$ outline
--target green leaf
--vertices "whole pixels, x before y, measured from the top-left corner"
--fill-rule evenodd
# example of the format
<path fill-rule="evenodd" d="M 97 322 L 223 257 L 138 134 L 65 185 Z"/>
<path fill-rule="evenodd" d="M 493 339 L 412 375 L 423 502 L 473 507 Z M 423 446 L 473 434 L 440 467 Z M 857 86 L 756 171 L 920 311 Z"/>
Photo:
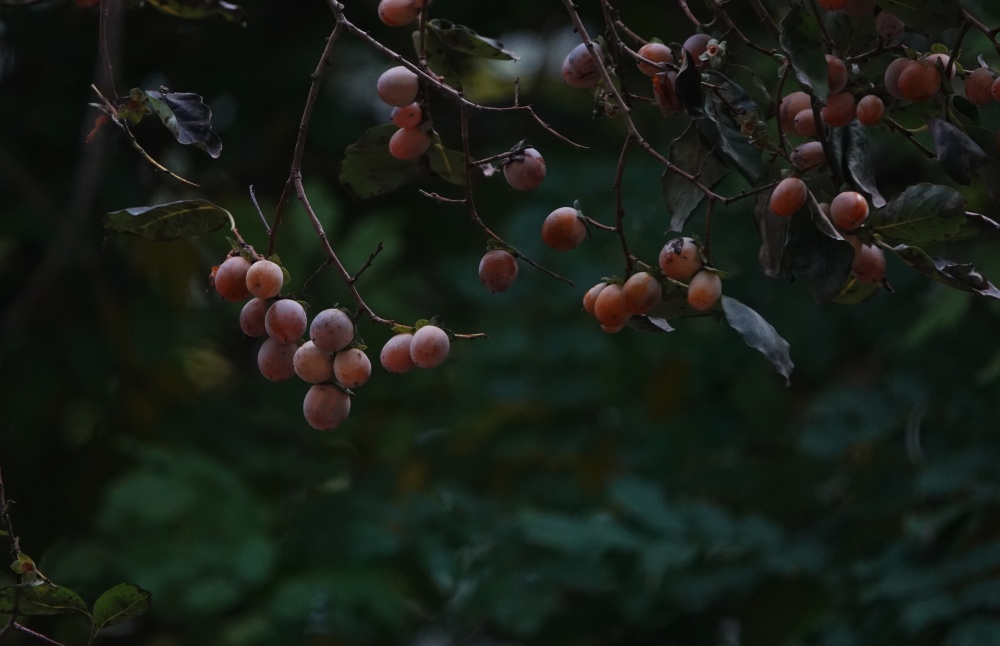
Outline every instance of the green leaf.
<path fill-rule="evenodd" d="M 432 142 L 427 154 L 429 160 L 431 173 L 450 183 L 458 185 L 465 185 L 465 162 L 463 153 L 444 147 L 438 134 L 435 131 L 432 135 Z"/>
<path fill-rule="evenodd" d="M 834 300 L 835 303 L 848 305 L 866 302 L 872 298 L 880 292 L 882 288 L 881 284 L 870 283 L 859 281 L 854 276 L 850 276 L 839 295 Z"/>
<path fill-rule="evenodd" d="M 145 0 L 145 3 L 168 15 L 186 19 L 201 19 L 218 16 L 230 21 L 239 23 L 245 26 L 246 22 L 243 11 L 238 5 L 220 0 Z"/>
<path fill-rule="evenodd" d="M 705 102 L 705 117 L 695 120 L 704 139 L 716 147 L 716 152 L 725 164 L 738 172 L 751 184 L 757 185 L 764 173 L 760 150 L 751 143 L 735 118 L 744 114 L 740 106 L 749 101 L 749 97 L 736 84 L 726 83 L 720 89 L 708 95 Z"/>
<path fill-rule="evenodd" d="M 890 201 L 885 207 L 875 212 L 869 219 L 869 228 L 889 242 L 909 244 L 965 237 L 975 233 L 976 222 L 970 222 L 965 213 L 966 204 L 964 198 L 955 189 L 945 186 L 926 183 L 921 183 L 909 187 Z"/>
<path fill-rule="evenodd" d="M 149 106 L 180 144 L 192 145 L 204 151 L 212 157 L 217 158 L 221 155 L 222 147 L 221 139 L 212 129 L 211 121 L 212 115 L 211 109 L 204 103 L 202 97 L 196 94 L 179 92 L 165 93 L 154 91 L 145 91 Z"/>
<path fill-rule="evenodd" d="M 790 218 L 787 241 L 783 253 L 782 263 L 783 273 L 792 279 L 802 280 L 806 283 L 818 303 L 829 302 L 837 298 L 841 293 L 850 273 L 855 251 L 846 240 L 838 240 L 819 230 L 816 226 L 812 214 L 807 215 L 801 210 Z"/>
<path fill-rule="evenodd" d="M 790 384 L 790 376 L 794 368 L 789 352 L 790 347 L 787 341 L 780 336 L 772 325 L 754 310 L 733 298 L 723 295 L 722 300 L 722 308 L 728 323 L 744 340 L 751 347 L 761 352 L 776 370 L 786 378 L 786 384 Z"/>
<path fill-rule="evenodd" d="M 653 317 L 645 315 L 632 315 L 626 324 L 630 327 L 641 331 L 658 333 L 671 332 L 675 329 L 664 319 L 657 317 Z"/>
<path fill-rule="evenodd" d="M 933 34 L 937 33 L 950 26 L 959 24 L 962 17 L 960 4 L 954 1 L 928 0 L 879 0 L 882 8 L 901 19 L 906 24 L 908 31 L 927 31 Z"/>
<path fill-rule="evenodd" d="M 757 193 L 754 212 L 756 229 L 761 240 L 761 245 L 758 252 L 758 258 L 764 272 L 768 277 L 778 277 L 782 272 L 784 254 L 791 218 L 779 216 L 773 213 L 769 206 L 770 193 L 765 191 Z"/>
<path fill-rule="evenodd" d="M 462 90 L 462 82 L 450 60 L 449 55 L 452 51 L 442 39 L 435 30 L 427 29 L 423 45 L 423 50 L 428 62 L 428 66 L 437 74 L 441 76 L 445 84 L 457 90 Z M 420 52 L 420 31 L 414 31 L 412 37 L 415 51 Z"/>
<path fill-rule="evenodd" d="M 885 205 L 886 201 L 877 188 L 871 163 L 871 156 L 869 150 L 866 128 L 855 119 L 851 124 L 843 128 L 833 129 L 831 137 L 831 143 L 834 153 L 840 161 L 844 175 L 851 179 L 856 187 L 869 195 L 874 206 L 879 209 Z"/>
<path fill-rule="evenodd" d="M 389 140 L 398 128 L 390 123 L 368 129 L 356 143 L 347 147 L 341 169 L 339 180 L 346 190 L 357 200 L 369 198 L 389 193 L 397 189 L 413 180 L 427 175 L 427 167 L 416 160 L 406 161 L 397 159 L 390 154 L 388 148 Z"/>
<path fill-rule="evenodd" d="M 699 135 L 696 128 L 692 123 L 683 134 L 671 143 L 669 151 L 669 160 L 676 166 L 692 175 L 696 175 L 704 186 L 712 188 L 728 173 L 727 169 L 716 159 Z M 671 218 L 669 230 L 679 232 L 684 229 L 691 215 L 705 199 L 705 194 L 688 180 L 673 172 L 665 169 L 661 181 L 661 191 L 668 213 Z"/>
<path fill-rule="evenodd" d="M 703 115 L 703 106 L 704 100 L 702 90 L 702 75 L 695 62 L 691 59 L 690 54 L 687 50 L 682 50 L 682 63 L 674 82 L 675 93 L 689 116 L 698 117 Z"/>
<path fill-rule="evenodd" d="M 95 602 L 93 612 L 93 618 L 96 629 L 99 630 L 105 626 L 123 623 L 139 617 L 149 610 L 151 603 L 151 593 L 133 584 L 121 583 L 105 591 Z"/>
<path fill-rule="evenodd" d="M 481 36 L 470 28 L 440 19 L 434 19 L 427 22 L 428 31 L 433 33 L 440 38 L 441 42 L 453 50 L 471 56 L 496 60 L 519 60 L 519 57 L 504 48 L 502 44 L 497 40 Z"/>
<path fill-rule="evenodd" d="M 227 226 L 232 227 L 234 223 L 231 215 L 228 211 L 205 200 L 190 200 L 174 202 L 155 206 L 130 208 L 108 213 L 103 220 L 104 231 L 109 234 L 128 234 L 152 240 L 164 241 L 203 235 L 217 231 Z"/>
<path fill-rule="evenodd" d="M 962 4 L 970 13 L 981 21 L 991 25 L 1000 22 L 1000 4 L 993 0 L 963 0 Z"/>
<path fill-rule="evenodd" d="M 33 585 L 16 585 L 0 588 L 0 614 L 11 614 L 16 613 L 27 616 L 68 614 L 78 613 L 89 617 L 87 606 L 78 594 L 68 588 L 61 586 L 57 587 L 47 583 L 41 583 Z"/>
<path fill-rule="evenodd" d="M 811 89 L 813 94 L 823 102 L 829 94 L 828 77 L 829 72 L 823 47 L 823 37 L 818 23 L 805 9 L 795 4 L 781 22 L 780 29 L 780 45 L 789 57 L 795 75 L 800 84 Z"/>
<path fill-rule="evenodd" d="M 894 252 L 906 263 L 921 273 L 938 282 L 963 291 L 979 294 L 987 297 L 1000 299 L 1000 290 L 991 283 L 970 264 L 957 263 L 939 258 L 933 258 L 920 248 L 906 245 L 901 245 L 894 247 L 886 247 Z"/>
<path fill-rule="evenodd" d="M 941 119 L 928 119 L 927 122 L 935 142 L 937 159 L 942 168 L 952 179 L 963 185 L 970 185 L 973 172 L 988 162 L 989 158 L 982 148 L 964 132 L 956 126 Z"/>

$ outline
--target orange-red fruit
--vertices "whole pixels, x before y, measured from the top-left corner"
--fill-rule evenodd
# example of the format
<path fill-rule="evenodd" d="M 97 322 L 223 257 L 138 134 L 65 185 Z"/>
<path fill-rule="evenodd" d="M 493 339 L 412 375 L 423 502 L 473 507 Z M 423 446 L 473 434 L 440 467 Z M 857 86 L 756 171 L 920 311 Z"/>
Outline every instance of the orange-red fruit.
<path fill-rule="evenodd" d="M 700 69 L 706 62 L 700 60 L 701 55 L 707 52 L 708 44 L 713 38 L 708 34 L 699 33 L 691 36 L 686 39 L 683 44 L 683 49 L 688 51 L 691 55 L 696 66 Z"/>
<path fill-rule="evenodd" d="M 676 83 L 677 73 L 673 71 L 667 71 L 655 74 L 652 81 L 654 98 L 661 110 L 668 113 L 679 111 L 683 108 L 676 91 Z"/>
<path fill-rule="evenodd" d="M 662 287 L 659 281 L 651 274 L 644 272 L 639 272 L 630 277 L 623 286 L 623 291 L 626 309 L 633 314 L 645 314 L 658 304 L 662 297 Z"/>
<path fill-rule="evenodd" d="M 571 250 L 579 246 L 587 236 L 587 229 L 582 219 L 578 217 L 577 210 L 571 207 L 560 207 L 549 214 L 543 222 L 541 235 L 544 243 L 551 248 L 558 251 L 564 251 Z"/>
<path fill-rule="evenodd" d="M 414 102 L 419 90 L 419 80 L 417 75 L 404 66 L 397 66 L 385 71 L 379 78 L 377 82 L 377 93 L 381 100 L 391 106 L 401 107 L 409 105 Z"/>
<path fill-rule="evenodd" d="M 875 284 L 881 283 L 885 276 L 886 268 L 886 260 L 884 251 L 876 245 L 864 245 L 857 236 L 851 235 L 844 236 L 853 246 L 855 254 L 852 264 L 852 272 L 859 281 Z"/>
<path fill-rule="evenodd" d="M 823 165 L 826 160 L 821 142 L 811 141 L 800 145 L 793 149 L 791 156 L 791 161 L 793 165 L 800 170 L 810 170 Z"/>
<path fill-rule="evenodd" d="M 617 284 L 609 284 L 597 297 L 594 307 L 594 315 L 600 323 L 612 327 L 623 325 L 628 321 L 630 315 L 625 303 L 623 287 Z"/>
<path fill-rule="evenodd" d="M 995 99 L 992 89 L 995 77 L 993 71 L 987 68 L 978 68 L 966 77 L 964 86 L 966 98 L 975 105 L 984 105 L 989 103 Z"/>
<path fill-rule="evenodd" d="M 330 353 L 340 351 L 352 343 L 355 335 L 355 328 L 354 323 L 350 316 L 341 309 L 329 308 L 318 313 L 314 318 L 310 327 L 310 338 L 318 348 Z"/>
<path fill-rule="evenodd" d="M 674 63 L 674 57 L 670 49 L 665 44 L 659 43 L 647 43 L 641 47 L 638 51 L 639 56 L 655 63 Z M 660 67 L 640 60 L 637 65 L 642 73 L 650 77 L 654 77 L 658 72 L 665 71 Z"/>
<path fill-rule="evenodd" d="M 243 301 L 251 296 L 246 284 L 246 274 L 252 264 L 241 256 L 233 256 L 226 259 L 218 268 L 214 277 L 214 285 L 217 292 L 228 301 L 235 302 Z"/>
<path fill-rule="evenodd" d="M 398 334 L 390 338 L 383 347 L 380 353 L 380 362 L 387 371 L 399 374 L 404 373 L 411 369 L 414 365 L 410 352 L 413 334 L 405 333 L 407 334 Z"/>
<path fill-rule="evenodd" d="M 858 228 L 867 219 L 869 212 L 869 207 L 866 199 L 859 192 L 848 191 L 838 194 L 832 201 L 830 207 L 830 217 L 833 223 L 838 227 L 845 230 L 852 230 Z"/>
<path fill-rule="evenodd" d="M 782 179 L 771 193 L 770 204 L 771 211 L 780 216 L 789 217 L 798 211 L 805 204 L 808 194 L 808 189 L 805 183 L 801 179 L 794 177 Z"/>
<path fill-rule="evenodd" d="M 405 25 L 411 23 L 417 18 L 419 11 L 412 0 L 381 0 L 378 9 L 378 14 L 381 21 L 388 26 L 392 27 Z"/>
<path fill-rule="evenodd" d="M 811 101 L 809 96 L 805 92 L 797 91 L 789 94 L 782 98 L 780 103 L 778 112 L 779 116 L 779 125 L 784 132 L 791 133 L 795 133 L 795 128 L 794 121 L 797 115 L 804 110 L 811 109 Z"/>
<path fill-rule="evenodd" d="M 828 97 L 827 103 L 821 110 L 821 117 L 825 123 L 833 127 L 842 127 L 848 125 L 856 117 L 856 106 L 854 96 L 849 92 L 842 92 Z"/>
<path fill-rule="evenodd" d="M 400 128 L 413 128 L 419 125 L 422 120 L 422 110 L 419 102 L 414 102 L 406 106 L 393 108 L 390 115 L 390 119 L 393 124 Z"/>
<path fill-rule="evenodd" d="M 686 237 L 672 239 L 666 243 L 659 254 L 658 263 L 661 269 L 667 277 L 680 282 L 686 282 L 702 269 L 703 264 L 698 246 L 694 239 Z"/>
<path fill-rule="evenodd" d="M 351 406 L 350 396 L 337 387 L 327 384 L 318 384 L 310 387 L 303 400 L 303 412 L 308 425 L 317 430 L 331 430 L 340 426 L 348 417 Z"/>
<path fill-rule="evenodd" d="M 333 359 L 329 353 L 317 348 L 312 341 L 307 341 L 294 352 L 293 359 L 293 367 L 296 375 L 301 379 L 310 383 L 319 383 L 330 380 L 334 374 L 334 368 Z"/>
<path fill-rule="evenodd" d="M 584 43 L 580 43 L 565 57 L 562 67 L 562 75 L 567 84 L 575 88 L 588 88 L 594 86 L 601 80 L 601 76 L 598 65 Z"/>
<path fill-rule="evenodd" d="M 858 102 L 857 109 L 857 118 L 860 123 L 867 126 L 872 126 L 877 124 L 882 118 L 884 114 L 884 103 L 880 98 L 874 95 L 867 95 Z"/>
<path fill-rule="evenodd" d="M 257 360 L 259 369 L 262 375 L 271 381 L 284 381 L 290 379 L 295 373 L 293 363 L 293 358 L 297 348 L 296 343 L 282 343 L 272 338 L 268 338 L 264 342 L 258 352 Z"/>
<path fill-rule="evenodd" d="M 848 0 L 819 0 L 818 2 L 819 6 L 827 10 L 834 11 L 840 10 L 846 8 L 844 7 L 848 4 Z"/>
<path fill-rule="evenodd" d="M 266 310 L 271 306 L 270 301 L 258 298 L 252 298 L 244 306 L 240 315 L 240 325 L 241 329 L 247 336 L 254 337 L 264 336 L 266 334 L 265 321 Z"/>
<path fill-rule="evenodd" d="M 583 298 L 583 306 L 585 311 L 591 314 L 594 314 L 596 300 L 600 293 L 607 287 L 607 283 L 602 282 L 595 285 L 586 292 Z"/>
<path fill-rule="evenodd" d="M 829 94 L 836 94 L 841 92 L 846 88 L 848 81 L 848 72 L 845 63 L 840 59 L 832 55 L 827 54 L 826 59 L 828 67 L 828 78 Z"/>
<path fill-rule="evenodd" d="M 709 271 L 701 271 L 692 278 L 688 288 L 687 297 L 688 304 L 694 309 L 701 311 L 705 311 L 712 308 L 720 298 L 722 289 L 721 280 L 717 273 Z"/>
<path fill-rule="evenodd" d="M 479 276 L 481 283 L 492 293 L 507 291 L 516 279 L 518 274 L 518 266 L 516 258 L 507 251 L 496 249 L 488 252 L 483 256 L 479 265 Z"/>
<path fill-rule="evenodd" d="M 887 67 L 884 74 L 884 84 L 889 94 L 896 98 L 900 99 L 904 98 L 900 91 L 899 84 L 899 79 L 902 73 L 913 61 L 906 58 L 896 58 Z"/>
<path fill-rule="evenodd" d="M 941 74 L 936 64 L 925 60 L 913 61 L 903 69 L 898 78 L 898 91 L 902 98 L 912 101 L 919 102 L 930 100 L 939 93 L 941 82 Z"/>
<path fill-rule="evenodd" d="M 875 23 L 876 31 L 884 40 L 892 42 L 901 36 L 905 27 L 903 21 L 893 14 L 887 11 L 883 10 L 876 16 Z"/>
<path fill-rule="evenodd" d="M 284 279 L 281 267 L 272 261 L 268 260 L 262 260 L 252 264 L 246 275 L 246 281 L 248 290 L 253 296 L 263 299 L 273 298 L 280 293 Z"/>
<path fill-rule="evenodd" d="M 940 71 L 948 71 L 950 81 L 953 80 L 958 66 L 951 64 L 951 58 L 948 54 L 940 53 L 933 53 L 926 57 L 925 61 L 936 66 L 940 63 Z M 949 65 L 951 65 L 951 68 L 949 72 Z"/>
<path fill-rule="evenodd" d="M 991 86 L 991 93 L 995 100 L 1000 100 L 1000 79 L 996 79 Z M 215 278 L 218 280 L 218 277 Z"/>
<path fill-rule="evenodd" d="M 410 356 L 415 366 L 422 368 L 432 368 L 441 364 L 447 357 L 450 347 L 450 341 L 445 331 L 435 325 L 425 325 L 415 332 L 410 344 Z"/>
<path fill-rule="evenodd" d="M 285 299 L 274 302 L 265 314 L 265 328 L 268 336 L 281 343 L 291 343 L 297 341 L 305 332 L 307 325 L 307 318 L 304 308 L 299 302 L 289 299 Z"/>
<path fill-rule="evenodd" d="M 430 145 L 431 141 L 430 135 L 419 128 L 400 128 L 391 137 L 389 143 L 389 151 L 391 155 L 400 160 L 406 161 L 418 158 L 426 152 Z"/>
<path fill-rule="evenodd" d="M 814 112 L 811 107 L 799 112 L 794 119 L 794 129 L 797 134 L 807 137 L 812 137 L 816 135 L 817 131 Z"/>
<path fill-rule="evenodd" d="M 366 383 L 370 377 L 371 371 L 371 363 L 366 354 L 358 348 L 351 348 L 338 353 L 333 361 L 334 375 L 339 383 L 349 388 L 356 388 Z"/>
<path fill-rule="evenodd" d="M 540 185 L 546 176 L 546 169 L 544 158 L 536 149 L 530 147 L 523 150 L 523 159 L 514 158 L 507 162 L 503 168 L 505 178 L 512 187 L 518 190 L 525 191 L 535 190 Z"/>

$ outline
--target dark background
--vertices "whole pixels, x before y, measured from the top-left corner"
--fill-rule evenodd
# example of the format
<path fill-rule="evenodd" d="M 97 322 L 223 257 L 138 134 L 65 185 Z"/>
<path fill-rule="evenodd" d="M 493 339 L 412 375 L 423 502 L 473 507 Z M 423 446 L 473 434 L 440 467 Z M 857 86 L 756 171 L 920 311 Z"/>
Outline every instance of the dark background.
<path fill-rule="evenodd" d="M 435 14 L 501 39 L 523 58 L 520 63 L 473 63 L 462 73 L 471 100 L 510 105 L 513 76 L 521 75 L 521 94 L 554 128 L 591 148 L 577 152 L 522 115 L 472 114 L 473 155 L 493 156 L 525 138 L 545 154 L 549 176 L 537 192 L 518 194 L 497 177 L 479 183 L 476 195 L 483 220 L 527 255 L 575 281 L 571 288 L 525 265 L 509 293 L 486 294 L 475 273 L 486 240 L 461 207 L 437 204 L 408 186 L 389 196 L 353 204 L 336 180 L 344 148 L 388 116 L 373 88 L 388 61 L 349 37 L 338 46 L 315 113 L 303 170 L 310 198 L 346 267 L 356 271 L 380 241 L 386 246 L 358 286 L 377 314 L 406 322 L 437 315 L 458 332 L 486 332 L 490 339 L 457 343 L 441 368 L 389 376 L 376 362 L 389 330 L 362 323 L 375 369 L 342 429 L 318 434 L 301 417 L 302 382 L 267 383 L 255 369 L 256 341 L 238 328 L 238 308 L 208 290 L 208 272 L 230 250 L 224 234 L 166 243 L 102 236 L 103 212 L 200 197 L 230 209 L 247 241 L 263 249 L 266 237 L 249 198 L 250 184 L 270 217 L 286 176 L 311 73 L 335 21 L 325 2 L 245 2 L 246 28 L 218 19 L 186 22 L 143 7 L 124 12 L 117 87 L 197 92 L 212 108 L 224 148 L 220 160 L 179 145 L 151 118 L 134 130 L 152 156 L 202 186 L 194 190 L 157 173 L 109 126 L 89 145 L 99 16 L 65 1 L 0 11 L 0 312 L 0 466 L 20 544 L 50 578 L 92 600 L 110 585 L 127 580 L 153 592 L 150 614 L 110 632 L 106 644 L 818 644 L 1000 644 L 1000 437 L 1000 310 L 996 303 L 934 285 L 890 259 L 888 277 L 895 290 L 860 306 L 817 305 L 802 287 L 762 276 L 749 203 L 715 212 L 714 262 L 732 275 L 723 288 L 764 315 L 790 343 L 796 367 L 790 387 L 728 327 L 710 319 L 680 321 L 669 336 L 626 330 L 607 336 L 579 306 L 585 288 L 624 269 L 617 240 L 600 232 L 571 254 L 548 251 L 537 233 L 547 212 L 575 201 L 594 219 L 613 223 L 612 182 L 624 131 L 620 122 L 594 117 L 590 93 L 564 86 L 557 69 L 575 39 L 560 2 L 470 3 L 436 0 Z M 625 178 L 626 225 L 635 254 L 653 264 L 669 223 L 659 192 L 661 168 L 646 155 L 632 153 Z M 884 131 L 872 131 L 880 188 L 889 197 L 920 177 L 947 184 L 946 177 Z M 293 204 L 276 249 L 298 289 L 324 258 L 301 208 Z M 694 30 L 673 3 L 621 2 L 622 18 L 641 35 L 678 43 Z M 348 2 L 347 16 L 390 47 L 410 56 L 410 30 L 384 27 L 370 2 Z M 645 136 L 662 152 L 687 122 L 640 103 L 634 115 Z M 999 276 L 995 239 L 932 249 Z M 351 298 L 329 269 L 302 296 L 316 311 Z M 29 620 L 29 625 L 69 644 L 85 641 L 85 624 L 72 618 Z M 434 124 L 448 147 L 460 147 L 455 110 L 434 98 Z M 730 40 L 731 59 L 753 67 L 773 90 L 774 63 Z M 751 12 L 735 7 L 733 15 L 749 35 L 774 47 Z M 983 39 L 971 35 L 961 60 L 996 56 Z M 997 216 L 981 189 L 966 189 L 971 209 Z M 461 189 L 430 179 L 419 187 L 460 198 Z M 580 3 L 593 33 L 600 33 L 597 5 Z M 649 96 L 647 78 L 627 75 L 632 91 Z M 730 195 L 743 187 L 735 178 L 719 188 Z"/>

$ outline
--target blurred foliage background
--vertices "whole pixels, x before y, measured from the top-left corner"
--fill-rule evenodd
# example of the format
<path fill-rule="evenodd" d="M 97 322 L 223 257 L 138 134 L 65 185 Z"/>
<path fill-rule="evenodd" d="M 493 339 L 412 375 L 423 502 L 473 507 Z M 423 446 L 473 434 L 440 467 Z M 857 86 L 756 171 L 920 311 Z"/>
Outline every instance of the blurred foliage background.
<path fill-rule="evenodd" d="M 358 285 L 377 313 L 406 322 L 438 314 L 456 331 L 488 333 L 490 339 L 456 344 L 444 367 L 389 376 L 380 367 L 355 398 L 350 420 L 334 433 L 316 433 L 301 418 L 302 382 L 267 383 L 255 370 L 256 340 L 242 337 L 236 307 L 208 291 L 207 272 L 229 251 L 225 235 L 167 243 L 104 238 L 99 224 L 105 211 L 200 197 L 232 210 L 247 241 L 263 248 L 266 236 L 248 196 L 250 184 L 270 215 L 285 179 L 309 80 L 334 20 L 325 2 L 248 2 L 246 28 L 218 19 L 186 22 L 144 7 L 123 14 L 118 89 L 167 87 L 204 95 L 225 148 L 219 160 L 180 146 L 152 120 L 135 129 L 150 154 L 202 186 L 193 190 L 154 172 L 111 127 L 84 145 L 97 112 L 87 106 L 98 60 L 98 14 L 63 1 L 0 11 L 0 309 L 0 466 L 22 547 L 52 579 L 88 598 L 122 580 L 153 591 L 152 613 L 106 634 L 107 644 L 452 644 L 987 645 L 1000 643 L 1000 308 L 996 303 L 934 285 L 890 259 L 891 292 L 860 306 L 817 305 L 803 288 L 762 276 L 749 203 L 715 213 L 714 261 L 732 275 L 724 290 L 761 312 L 791 344 L 796 369 L 790 387 L 728 327 L 709 319 L 679 321 L 673 334 L 605 333 L 579 307 L 584 289 L 624 268 L 617 240 L 600 234 L 572 254 L 547 251 L 537 233 L 547 212 L 579 200 L 586 214 L 609 223 L 613 217 L 612 179 L 624 133 L 621 123 L 594 117 L 589 93 L 564 86 L 557 69 L 576 38 L 560 2 L 470 3 L 436 0 L 436 14 L 500 39 L 523 58 L 517 63 L 475 63 L 463 71 L 470 99 L 508 105 L 518 76 L 522 97 L 558 130 L 591 148 L 577 152 L 522 116 L 476 113 L 471 118 L 473 154 L 485 158 L 526 139 L 545 154 L 549 177 L 534 194 L 516 194 L 497 176 L 476 190 L 483 219 L 523 252 L 575 281 L 573 289 L 525 266 L 513 290 L 496 296 L 482 290 L 475 272 L 486 241 L 461 208 L 432 202 L 410 186 L 390 196 L 353 204 L 336 181 L 343 149 L 387 116 L 373 89 L 388 61 L 350 38 L 339 44 L 313 120 L 304 169 L 311 199 L 347 268 L 358 268 L 381 240 L 386 247 Z M 625 175 L 626 224 L 637 256 L 653 263 L 670 223 L 659 193 L 661 168 L 634 152 Z M 622 18 L 641 35 L 678 43 L 693 31 L 674 3 L 621 1 Z M 324 260 L 301 209 L 294 206 L 278 242 L 295 290 Z M 878 184 L 888 197 L 933 170 L 883 132 L 876 132 Z M 370 0 L 348 2 L 348 16 L 392 48 L 410 54 L 410 30 L 385 28 Z M 933 250 L 1000 277 L 1000 259 L 991 240 Z M 661 152 L 685 125 L 644 104 L 635 110 L 639 126 Z M 302 296 L 320 310 L 350 297 L 329 270 Z M 66 643 L 81 643 L 86 629 L 71 618 L 33 619 L 28 625 Z M 460 147 L 455 112 L 435 102 L 434 121 L 447 146 Z M 730 55 L 775 83 L 773 62 L 734 45 Z M 770 42 L 748 7 L 731 10 L 748 35 Z M 963 58 L 996 57 L 986 41 L 970 34 Z M 362 324 L 374 358 L 389 331 Z M 580 2 L 587 25 L 599 33 L 599 6 Z M 433 179 L 420 186 L 452 196 L 457 189 Z M 971 206 L 990 213 L 986 196 L 969 189 Z"/>

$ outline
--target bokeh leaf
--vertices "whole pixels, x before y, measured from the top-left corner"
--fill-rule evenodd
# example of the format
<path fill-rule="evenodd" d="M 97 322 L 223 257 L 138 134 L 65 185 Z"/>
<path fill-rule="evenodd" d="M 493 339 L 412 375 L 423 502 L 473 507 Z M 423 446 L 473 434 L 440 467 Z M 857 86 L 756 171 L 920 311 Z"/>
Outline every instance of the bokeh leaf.
<path fill-rule="evenodd" d="M 176 17 L 188 19 L 201 19 L 218 16 L 233 22 L 238 22 L 245 25 L 245 16 L 240 6 L 235 4 L 218 0 L 146 0 L 145 4 L 149 5 L 166 14 Z"/>
<path fill-rule="evenodd" d="M 233 225 L 232 216 L 228 211 L 206 200 L 186 200 L 153 206 L 128 208 L 106 214 L 103 220 L 105 232 L 111 234 L 128 234 L 152 240 L 163 241 L 205 235 Z"/>
<path fill-rule="evenodd" d="M 500 41 L 482 36 L 470 28 L 441 19 L 434 19 L 427 22 L 428 29 L 434 33 L 446 46 L 458 52 L 471 56 L 496 60 L 519 60 L 519 57 L 504 48 Z"/>

